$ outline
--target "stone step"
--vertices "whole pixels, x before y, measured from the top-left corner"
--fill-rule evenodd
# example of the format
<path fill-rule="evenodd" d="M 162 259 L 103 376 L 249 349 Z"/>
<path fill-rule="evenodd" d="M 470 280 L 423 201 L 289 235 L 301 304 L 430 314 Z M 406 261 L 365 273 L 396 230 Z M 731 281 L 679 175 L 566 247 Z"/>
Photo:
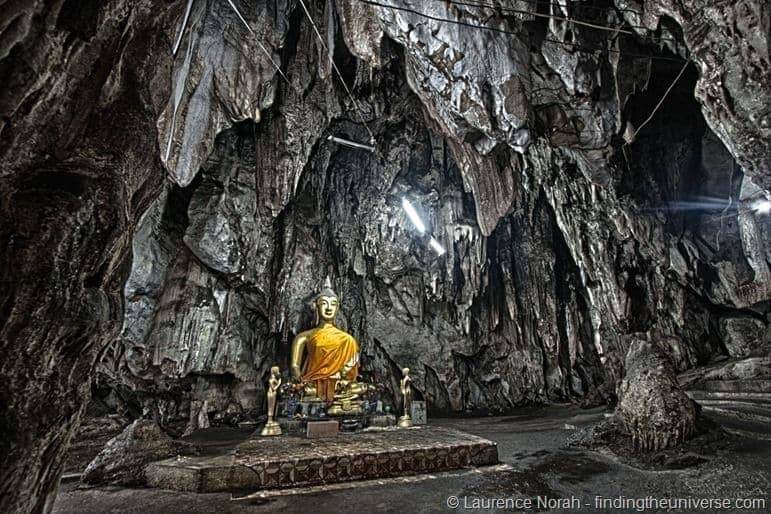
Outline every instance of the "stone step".
<path fill-rule="evenodd" d="M 703 382 L 694 387 L 694 390 L 699 390 L 715 392 L 733 392 L 740 393 L 744 392 L 751 393 L 766 393 L 771 395 L 771 379 L 746 379 L 742 380 L 711 380 Z"/>
<path fill-rule="evenodd" d="M 735 400 L 713 399 L 695 400 L 704 407 L 709 406 L 721 407 L 726 409 L 747 410 L 753 411 L 759 414 L 766 414 L 771 416 L 771 403 L 748 400 Z"/>
<path fill-rule="evenodd" d="M 214 456 L 182 457 L 151 463 L 145 469 L 148 485 L 159 488 L 200 493 L 228 491 L 235 492 L 306 486 L 447 471 L 494 464 L 498 463 L 497 444 L 486 439 L 449 428 L 420 426 L 406 429 L 385 429 L 347 434 L 325 439 L 308 439 L 294 436 L 266 437 L 252 439 L 238 445 L 230 453 Z"/>
<path fill-rule="evenodd" d="M 771 401 L 767 398 L 748 398 L 743 395 L 730 398 L 720 397 L 707 397 L 696 400 L 700 403 L 711 405 L 718 405 L 720 404 L 729 406 L 734 405 L 738 407 L 752 407 L 762 409 L 771 409 Z"/>
<path fill-rule="evenodd" d="M 706 412 L 707 416 L 719 424 L 726 431 L 735 435 L 748 438 L 771 441 L 771 424 L 765 421 L 761 422 L 748 420 L 739 419 L 733 416 L 727 416 L 718 412 Z"/>
<path fill-rule="evenodd" d="M 742 437 L 760 440 L 771 441 L 771 434 L 767 433 L 757 432 L 738 427 L 734 427 L 724 426 L 723 428 L 728 432 L 735 435 Z"/>
<path fill-rule="evenodd" d="M 695 401 L 708 400 L 739 401 L 746 401 L 765 404 L 771 403 L 771 393 L 733 392 L 714 391 L 694 390 L 689 390 L 685 392 Z"/>
<path fill-rule="evenodd" d="M 679 383 L 687 389 L 701 388 L 700 383 L 704 381 L 720 381 L 771 380 L 771 348 L 764 353 L 751 357 L 736 359 L 728 359 L 688 370 L 678 376 Z"/>
<path fill-rule="evenodd" d="M 700 403 L 704 411 L 720 414 L 720 415 L 734 417 L 738 419 L 767 423 L 771 423 L 771 409 L 765 408 L 756 408 L 745 406 L 739 406 L 734 403 L 728 404 L 708 404 Z"/>

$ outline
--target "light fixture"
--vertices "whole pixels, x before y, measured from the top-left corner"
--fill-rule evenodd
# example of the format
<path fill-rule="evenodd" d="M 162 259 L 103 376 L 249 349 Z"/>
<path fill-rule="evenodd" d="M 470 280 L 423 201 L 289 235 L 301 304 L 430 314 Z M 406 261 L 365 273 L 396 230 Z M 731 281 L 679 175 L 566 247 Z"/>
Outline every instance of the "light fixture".
<path fill-rule="evenodd" d="M 426 228 L 423 222 L 420 218 L 417 212 L 407 198 L 402 198 L 402 206 L 411 221 L 417 230 L 422 234 L 426 233 Z"/>
<path fill-rule="evenodd" d="M 761 214 L 768 215 L 771 211 L 771 201 L 766 199 L 757 201 L 754 205 L 753 209 L 756 213 Z"/>
<path fill-rule="evenodd" d="M 372 152 L 375 150 L 374 146 L 359 143 L 346 139 L 330 135 L 327 138 L 327 140 L 346 146 L 366 150 Z"/>
<path fill-rule="evenodd" d="M 445 251 L 444 247 L 434 238 L 432 236 L 429 242 L 430 246 L 436 251 L 438 255 L 442 256 L 445 252 Z"/>
<path fill-rule="evenodd" d="M 417 211 L 411 203 L 406 197 L 402 197 L 402 206 L 410 220 L 420 234 L 426 234 L 426 227 L 419 215 Z M 432 236 L 429 240 L 429 244 L 434 251 L 440 256 L 446 252 L 445 248 Z"/>

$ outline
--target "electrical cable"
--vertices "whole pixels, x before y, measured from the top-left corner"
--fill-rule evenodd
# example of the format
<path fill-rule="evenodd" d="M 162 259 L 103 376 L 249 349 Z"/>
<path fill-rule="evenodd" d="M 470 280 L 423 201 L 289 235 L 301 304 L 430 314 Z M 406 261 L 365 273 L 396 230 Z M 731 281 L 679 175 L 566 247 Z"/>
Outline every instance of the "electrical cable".
<path fill-rule="evenodd" d="M 262 43 L 235 5 L 232 0 L 226 0 L 241 21 L 250 33 L 269 60 L 275 69 L 291 88 L 294 89 L 302 98 L 302 94 L 297 87 L 292 84 L 273 58 L 271 54 Z"/>
<path fill-rule="evenodd" d="M 408 12 L 427 19 L 484 30 L 496 32 L 521 37 L 521 33 L 496 27 L 492 27 L 439 17 L 427 14 L 410 8 L 384 4 L 370 0 L 357 0 L 358 2 L 374 6 L 390 9 Z M 580 51 L 591 52 L 591 53 L 605 51 L 611 53 L 622 54 L 627 57 L 648 59 L 666 61 L 681 62 L 685 59 L 639 54 L 606 48 L 605 49 L 585 47 L 577 44 L 565 42 L 544 37 L 543 41 L 549 42 L 572 48 Z"/>
<path fill-rule="evenodd" d="M 620 8 L 616 6 L 608 6 L 608 7 L 589 5 L 583 5 L 576 2 L 568 5 L 575 6 L 576 8 L 607 12 L 610 9 L 620 12 L 626 12 L 639 15 L 640 13 L 632 9 L 624 8 Z M 539 5 L 552 5 L 551 0 L 516 0 L 519 2 L 538 6 Z M 450 3 L 456 0 L 441 0 Z M 505 7 L 499 7 L 503 9 L 509 9 Z M 492 6 L 496 4 L 488 4 Z M 485 3 L 480 1 L 479 3 Z"/>
<path fill-rule="evenodd" d="M 496 5 L 480 1 L 462 0 L 435 0 L 457 5 L 482 7 L 499 10 L 505 12 L 511 12 L 523 14 L 536 14 L 528 11 L 519 10 L 514 8 Z M 569 4 L 567 5 L 574 6 L 578 9 L 591 9 L 606 13 L 612 9 L 618 12 L 629 12 L 638 15 L 642 14 L 631 9 L 624 9 L 613 6 L 605 7 L 587 5 Z M 558 5 L 546 0 L 518 0 L 518 1 L 534 5 Z M 647 26 L 633 25 L 627 22 L 625 22 L 630 28 L 650 30 Z M 677 41 L 675 38 L 664 38 L 656 36 L 659 39 Z M 613 27 L 602 26 L 614 31 Z M 566 18 L 570 21 L 576 21 L 571 18 Z"/>
<path fill-rule="evenodd" d="M 181 27 L 173 48 L 172 55 L 175 56 L 177 52 L 182 39 L 186 29 L 189 17 L 194 0 L 188 0 Z"/>
<path fill-rule="evenodd" d="M 689 63 L 687 60 L 678 74 L 663 95 L 651 113 L 634 132 L 630 140 L 631 142 L 635 141 L 636 137 L 639 132 L 653 117 L 668 95 L 683 74 Z"/>
<path fill-rule="evenodd" d="M 304 0 L 299 0 L 300 4 L 309 20 L 318 38 L 320 43 L 326 52 L 332 67 L 337 74 L 339 79 L 358 113 L 361 121 L 370 136 L 370 142 L 372 146 L 375 146 L 376 140 L 372 131 L 371 131 L 364 118 L 363 112 L 343 78 L 342 74 L 338 68 L 329 49 L 323 39 L 310 13 L 305 4 Z"/>
<path fill-rule="evenodd" d="M 253 37 L 276 71 L 288 85 L 291 88 L 298 94 L 302 101 L 304 101 L 302 93 L 287 77 L 266 47 L 265 47 L 232 0 L 226 0 L 236 15 Z M 359 115 L 362 122 L 370 136 L 370 141 L 373 146 L 369 146 L 358 143 L 352 141 L 348 142 L 331 135 L 328 139 L 341 144 L 346 144 L 353 147 L 366 149 L 376 152 L 374 135 L 366 123 L 363 114 L 351 92 L 343 79 L 342 75 L 330 55 L 330 61 Z M 173 55 L 176 54 L 186 29 L 190 13 L 194 0 L 189 0 L 187 4 L 180 31 L 175 43 L 173 50 Z M 302 6 L 323 46 L 329 56 L 329 50 L 321 38 L 320 34 L 305 5 L 301 0 Z"/>
<path fill-rule="evenodd" d="M 508 7 L 499 6 L 482 2 L 473 2 L 454 0 L 435 0 L 454 5 L 466 6 L 498 10 L 502 12 L 509 12 L 568 22 L 600 30 L 616 33 L 622 33 L 637 36 L 641 36 L 635 32 L 618 27 L 611 27 L 569 17 L 565 17 L 552 14 L 547 14 L 522 10 Z M 665 38 L 657 36 L 650 36 L 655 39 L 677 41 L 673 38 Z M 632 26 L 632 28 L 645 28 L 643 27 L 638 27 Z"/>

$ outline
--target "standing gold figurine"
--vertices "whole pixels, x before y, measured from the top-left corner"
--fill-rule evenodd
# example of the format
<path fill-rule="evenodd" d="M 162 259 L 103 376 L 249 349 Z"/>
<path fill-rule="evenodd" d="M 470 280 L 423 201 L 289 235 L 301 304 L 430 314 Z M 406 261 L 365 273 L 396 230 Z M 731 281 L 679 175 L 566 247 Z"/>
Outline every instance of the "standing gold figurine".
<path fill-rule="evenodd" d="M 280 372 L 278 366 L 273 366 L 270 371 L 270 377 L 268 381 L 267 398 L 267 404 L 268 408 L 267 415 L 268 416 L 267 421 L 261 432 L 261 436 L 277 436 L 283 434 L 280 425 L 274 420 L 274 416 L 276 408 L 276 403 L 278 390 L 281 384 Z"/>
<path fill-rule="evenodd" d="M 403 397 L 404 415 L 399 418 L 398 426 L 404 428 L 413 426 L 411 416 L 410 414 L 412 402 L 411 379 L 409 376 L 409 368 L 402 368 L 403 377 L 400 382 L 401 392 Z"/>

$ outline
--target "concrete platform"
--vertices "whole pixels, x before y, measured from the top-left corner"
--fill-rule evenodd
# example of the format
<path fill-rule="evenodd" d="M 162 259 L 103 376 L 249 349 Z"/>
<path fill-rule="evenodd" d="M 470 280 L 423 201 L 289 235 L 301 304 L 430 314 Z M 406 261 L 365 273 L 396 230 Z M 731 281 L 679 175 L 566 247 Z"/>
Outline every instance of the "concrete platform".
<path fill-rule="evenodd" d="M 199 457 L 183 457 L 151 463 L 146 469 L 148 486 L 179 491 L 204 493 L 229 491 L 234 492 L 254 491 L 260 489 L 304 486 L 447 471 L 499 463 L 496 443 L 480 437 L 445 427 L 422 426 L 408 429 L 387 429 L 347 434 L 327 439 L 309 439 L 290 436 L 251 439 L 240 444 L 229 454 Z"/>

